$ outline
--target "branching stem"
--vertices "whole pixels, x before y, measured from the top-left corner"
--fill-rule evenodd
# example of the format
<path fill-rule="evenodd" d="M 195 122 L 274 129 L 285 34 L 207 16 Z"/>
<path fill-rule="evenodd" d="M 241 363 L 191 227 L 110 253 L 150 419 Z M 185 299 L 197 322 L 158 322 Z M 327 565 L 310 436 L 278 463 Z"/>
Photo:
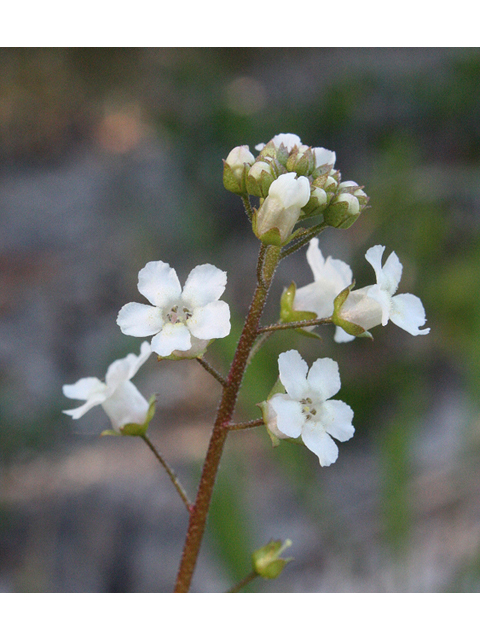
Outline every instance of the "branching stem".
<path fill-rule="evenodd" d="M 239 430 L 243 430 L 252 428 L 264 425 L 264 421 L 262 417 L 258 419 L 250 420 L 251 421 L 240 423 L 227 424 L 225 428 L 230 431 Z"/>
<path fill-rule="evenodd" d="M 306 320 L 287 323 L 280 323 L 259 328 L 258 331 L 259 334 L 270 333 L 276 331 L 291 329 L 306 328 L 304 327 L 319 326 L 325 324 L 329 324 L 333 322 L 332 317 L 327 318 L 311 320 Z"/>
<path fill-rule="evenodd" d="M 224 386 L 226 385 L 226 381 L 224 377 L 211 366 L 203 357 L 200 356 L 196 358 L 196 359 L 206 371 L 214 377 L 218 382 Z"/>
<path fill-rule="evenodd" d="M 253 571 L 235 585 L 228 590 L 227 593 L 236 593 L 251 582 L 256 578 L 258 577 L 258 574 L 254 571 Z"/>
<path fill-rule="evenodd" d="M 158 451 L 149 438 L 146 434 L 141 436 L 156 458 L 165 470 L 186 507 L 190 514 L 193 506 L 187 496 L 185 491 L 173 470 L 171 468 Z"/>

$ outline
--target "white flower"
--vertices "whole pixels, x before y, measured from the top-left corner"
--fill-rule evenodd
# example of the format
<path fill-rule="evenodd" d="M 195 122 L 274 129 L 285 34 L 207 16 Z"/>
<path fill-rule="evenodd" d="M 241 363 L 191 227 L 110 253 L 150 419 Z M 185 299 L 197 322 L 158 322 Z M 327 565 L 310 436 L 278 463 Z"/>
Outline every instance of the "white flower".
<path fill-rule="evenodd" d="M 328 466 L 336 461 L 338 454 L 338 448 L 332 437 L 342 442 L 350 439 L 354 434 L 354 428 L 352 424 L 353 410 L 345 403 L 338 400 L 330 400 L 341 388 L 338 364 L 330 358 L 321 358 L 316 360 L 308 372 L 308 366 L 297 351 L 291 350 L 281 354 L 278 358 L 280 379 L 287 392 L 274 394 L 266 403 L 267 409 L 264 414 L 268 429 L 279 438 L 301 438 L 306 446 L 318 456 L 321 466 Z"/>
<path fill-rule="evenodd" d="M 365 255 L 366 259 L 373 267 L 376 275 L 377 284 L 355 290 L 350 293 L 340 311 L 341 318 L 362 327 L 366 330 L 381 324 L 385 326 L 389 320 L 412 335 L 427 335 L 431 329 L 419 329 L 426 321 L 425 311 L 421 300 L 413 294 L 403 294 L 395 295 L 402 275 L 402 266 L 395 252 L 391 253 L 382 268 L 381 262 L 385 247 L 380 245 L 376 245 L 368 250 Z M 338 327 L 335 337 L 336 342 L 346 342 L 355 338 Z"/>
<path fill-rule="evenodd" d="M 315 164 L 316 168 L 321 166 L 328 165 L 333 168 L 335 164 L 336 160 L 336 153 L 322 147 L 312 148 L 315 156 Z"/>
<path fill-rule="evenodd" d="M 118 312 L 117 323 L 124 334 L 139 337 L 153 335 L 151 346 L 152 350 L 162 357 L 174 356 L 192 358 L 204 352 L 210 340 L 227 336 L 230 331 L 230 310 L 227 303 L 219 300 L 225 289 L 227 278 L 226 273 L 212 265 L 206 264 L 195 267 L 190 273 L 184 286 L 183 291 L 176 273 L 167 263 L 160 261 L 149 262 L 138 274 L 138 290 L 152 304 L 128 303 Z"/>
<path fill-rule="evenodd" d="M 324 258 L 320 249 L 318 237 L 310 241 L 306 255 L 308 263 L 313 272 L 314 282 L 296 290 L 293 306 L 295 310 L 316 312 L 318 318 L 326 318 L 332 316 L 334 309 L 334 301 L 337 295 L 352 283 L 352 272 L 349 266 L 343 261 L 330 257 Z"/>
<path fill-rule="evenodd" d="M 285 242 L 292 232 L 293 228 L 298 220 L 303 206 L 305 206 L 310 198 L 310 183 L 305 176 L 297 177 L 297 173 L 291 172 L 281 175 L 271 183 L 267 197 L 257 212 L 256 224 L 257 228 L 257 236 L 260 238 L 269 231 L 275 228 L 279 230 L 281 242 Z"/>
<path fill-rule="evenodd" d="M 277 148 L 282 144 L 286 147 L 289 153 L 290 153 L 296 145 L 299 149 L 302 144 L 300 138 L 295 134 L 289 133 L 285 134 L 281 133 L 274 136 L 270 142 Z M 261 151 L 265 147 L 265 143 L 260 143 L 254 147 L 256 150 Z"/>
<path fill-rule="evenodd" d="M 101 405 L 110 419 L 113 427 L 118 432 L 124 426 L 131 423 L 142 425 L 146 422 L 150 405 L 130 380 L 151 354 L 151 348 L 147 341 L 141 345 L 140 355 L 130 354 L 124 358 L 114 361 L 108 368 L 104 383 L 94 377 L 80 379 L 74 385 L 63 385 L 63 392 L 66 397 L 73 399 L 87 401 L 82 405 L 74 409 L 63 411 L 74 419 L 78 419 L 95 406 Z"/>

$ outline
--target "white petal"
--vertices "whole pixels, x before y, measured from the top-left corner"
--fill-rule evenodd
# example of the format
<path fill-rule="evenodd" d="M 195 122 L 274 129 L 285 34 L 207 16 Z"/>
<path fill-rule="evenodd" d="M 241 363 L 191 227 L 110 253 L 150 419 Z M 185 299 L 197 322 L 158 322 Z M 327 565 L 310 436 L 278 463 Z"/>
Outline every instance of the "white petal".
<path fill-rule="evenodd" d="M 352 424 L 353 416 L 353 411 L 349 405 L 342 401 L 336 400 L 329 400 L 323 403 L 322 410 L 322 424 L 326 432 L 341 442 L 346 441 L 353 437 L 355 429 Z"/>
<path fill-rule="evenodd" d="M 286 436 L 294 438 L 301 436 L 302 427 L 305 422 L 305 417 L 302 411 L 302 405 L 285 394 L 276 394 L 267 402 L 277 416 L 276 423 L 277 430 Z"/>
<path fill-rule="evenodd" d="M 117 430 L 129 423 L 144 424 L 146 419 L 149 408 L 149 404 L 131 381 L 125 381 L 116 389 L 115 393 L 102 404 L 103 408 L 111 420 L 113 428 Z"/>
<path fill-rule="evenodd" d="M 353 341 L 356 337 L 350 334 L 349 334 L 341 328 L 342 327 L 337 326 L 336 329 L 334 336 L 334 341 L 338 343 L 344 343 Z"/>
<path fill-rule="evenodd" d="M 181 297 L 187 307 L 202 307 L 219 299 L 225 290 L 227 279 L 227 273 L 210 264 L 206 264 L 195 267 L 190 273 L 184 287 Z"/>
<path fill-rule="evenodd" d="M 171 355 L 173 351 L 188 351 L 191 347 L 191 341 L 190 332 L 184 324 L 180 323 L 175 324 L 167 323 L 160 332 L 152 339 L 151 346 L 152 350 L 159 355 L 165 357 Z"/>
<path fill-rule="evenodd" d="M 203 307 L 197 307 L 194 311 L 192 316 L 186 323 L 189 330 L 194 337 L 204 340 L 208 340 L 216 338 L 222 338 L 228 335 L 231 329 L 230 320 L 230 312 L 229 305 L 223 301 L 215 301 Z"/>
<path fill-rule="evenodd" d="M 85 400 L 96 394 L 101 393 L 105 390 L 105 384 L 95 377 L 89 377 L 87 378 L 83 378 L 71 385 L 63 385 L 62 390 L 65 396 L 72 399 Z"/>
<path fill-rule="evenodd" d="M 322 287 L 321 282 L 314 282 L 296 290 L 294 301 L 294 309 L 301 311 L 310 311 L 315 313 L 319 318 L 323 318 L 331 316 L 334 310 L 334 300 L 339 291 L 336 291 L 329 282 L 327 287 Z"/>
<path fill-rule="evenodd" d="M 129 364 L 130 368 L 129 373 L 129 380 L 133 377 L 144 363 L 148 360 L 152 352 L 151 347 L 149 342 L 145 341 L 141 344 L 140 353 L 137 357 L 135 354 L 129 354 L 127 357 Z"/>
<path fill-rule="evenodd" d="M 162 261 L 153 261 L 148 263 L 138 274 L 138 289 L 141 294 L 147 298 L 152 305 L 161 308 L 170 307 L 177 301 L 181 293 L 181 286 L 175 271 L 170 265 Z"/>
<path fill-rule="evenodd" d="M 395 252 L 392 252 L 385 262 L 383 269 L 383 277 L 384 281 L 383 286 L 391 295 L 394 295 L 401 279 L 403 268 Z"/>
<path fill-rule="evenodd" d="M 78 419 L 82 417 L 92 408 L 101 404 L 104 400 L 103 396 L 102 398 L 98 397 L 97 399 L 90 399 L 84 404 L 79 407 L 69 410 L 64 410 L 63 413 L 70 416 L 74 419 Z"/>
<path fill-rule="evenodd" d="M 123 306 L 117 317 L 117 323 L 120 327 L 122 332 L 127 335 L 138 337 L 145 337 L 159 332 L 163 325 L 163 321 L 160 309 L 154 306 L 131 302 Z"/>
<path fill-rule="evenodd" d="M 323 401 L 335 395 L 340 389 L 341 385 L 338 364 L 333 360 L 329 358 L 318 358 L 312 365 L 307 377 L 308 384 L 312 393 L 314 393 L 316 399 Z"/>
<path fill-rule="evenodd" d="M 378 285 L 382 278 L 382 258 L 385 248 L 385 247 L 380 245 L 376 245 L 367 250 L 365 256 L 366 260 L 370 263 L 373 268 L 375 272 Z"/>
<path fill-rule="evenodd" d="M 425 335 L 429 333 L 430 328 L 422 329 L 418 328 L 426 323 L 425 311 L 422 302 L 416 295 L 408 294 L 400 294 L 392 298 L 392 309 L 390 317 L 391 321 L 401 328 L 413 335 Z"/>
<path fill-rule="evenodd" d="M 337 460 L 338 454 L 338 447 L 330 436 L 316 423 L 312 423 L 306 422 L 302 432 L 302 439 L 305 445 L 313 452 L 317 455 L 321 466 L 329 466 Z"/>
<path fill-rule="evenodd" d="M 322 147 L 312 148 L 315 156 L 315 165 L 317 168 L 324 165 L 329 165 L 334 166 L 336 161 L 336 153 L 327 149 Z"/>
<path fill-rule="evenodd" d="M 390 297 L 388 293 L 383 290 L 377 285 L 371 285 L 360 289 L 351 291 L 348 296 L 341 309 L 340 313 L 340 317 L 367 330 L 381 324 L 385 314 L 385 323 L 388 322 L 390 307 Z M 374 294 L 370 298 L 369 293 L 373 288 Z M 378 297 L 384 306 L 377 302 L 376 297 Z"/>
<path fill-rule="evenodd" d="M 297 350 L 290 350 L 280 354 L 278 360 L 280 379 L 290 397 L 294 400 L 298 401 L 306 397 L 309 387 L 306 378 L 308 371 L 308 365 L 301 357 Z"/>
<path fill-rule="evenodd" d="M 141 366 L 148 358 L 151 354 L 151 348 L 148 342 L 144 341 L 141 346 L 141 352 L 139 356 L 133 354 L 129 354 L 124 358 L 114 361 L 109 367 L 106 374 L 106 383 L 109 391 L 113 392 L 119 385 L 132 378 Z"/>
<path fill-rule="evenodd" d="M 378 285 L 374 285 L 368 288 L 367 297 L 376 302 L 381 307 L 381 322 L 384 327 L 387 324 L 392 310 L 392 298 L 389 293 Z M 376 317 L 377 313 L 375 305 L 371 309 L 371 316 Z M 369 327 L 365 324 L 357 323 L 366 329 L 372 328 L 373 324 Z"/>
<path fill-rule="evenodd" d="M 319 247 L 319 242 L 318 238 L 314 238 L 309 242 L 309 246 L 306 253 L 307 262 L 312 270 L 314 278 L 315 280 L 322 278 L 325 260 L 321 251 Z"/>
<path fill-rule="evenodd" d="M 278 148 L 282 143 L 286 148 L 290 153 L 295 146 L 300 147 L 301 143 L 301 140 L 298 135 L 290 133 L 282 133 L 274 136 L 272 140 L 274 146 Z"/>

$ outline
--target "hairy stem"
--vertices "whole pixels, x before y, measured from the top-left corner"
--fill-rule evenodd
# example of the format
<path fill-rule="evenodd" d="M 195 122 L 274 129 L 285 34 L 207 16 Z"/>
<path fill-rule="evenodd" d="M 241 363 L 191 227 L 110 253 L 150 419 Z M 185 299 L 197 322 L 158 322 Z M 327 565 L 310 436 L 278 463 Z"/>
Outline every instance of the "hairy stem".
<path fill-rule="evenodd" d="M 297 236 L 290 246 L 282 249 L 281 258 L 282 259 L 294 253 L 306 244 L 312 239 L 328 227 L 327 223 L 322 222 L 314 226 L 307 230 L 301 235 Z"/>
<path fill-rule="evenodd" d="M 258 333 L 260 334 L 283 330 L 303 328 L 313 326 L 319 326 L 325 324 L 329 324 L 333 322 L 332 317 L 319 319 L 311 320 L 305 320 L 293 322 L 285 323 L 280 323 L 259 328 Z"/>
<path fill-rule="evenodd" d="M 175 473 L 161 455 L 146 434 L 141 436 L 156 458 L 165 470 L 186 507 L 189 513 L 191 512 L 193 506 L 187 496 L 185 491 L 182 486 Z"/>
<path fill-rule="evenodd" d="M 259 256 L 259 269 L 263 282 L 257 284 L 252 300 L 223 391 L 201 475 L 196 500 L 191 510 L 186 539 L 175 586 L 175 592 L 188 592 L 192 578 L 204 533 L 214 485 L 223 449 L 228 432 L 228 426 L 231 421 L 250 352 L 258 334 L 258 328 L 274 273 L 280 258 L 280 249 L 270 245 L 266 250 L 263 246 Z"/>
<path fill-rule="evenodd" d="M 264 425 L 264 421 L 262 417 L 258 419 L 254 419 L 247 422 L 237 423 L 227 425 L 226 427 L 229 431 L 249 429 L 255 427 Z"/>
<path fill-rule="evenodd" d="M 224 377 L 211 366 L 207 361 L 202 358 L 204 357 L 197 357 L 196 359 L 206 371 L 214 377 L 220 384 L 225 385 L 226 381 Z"/>

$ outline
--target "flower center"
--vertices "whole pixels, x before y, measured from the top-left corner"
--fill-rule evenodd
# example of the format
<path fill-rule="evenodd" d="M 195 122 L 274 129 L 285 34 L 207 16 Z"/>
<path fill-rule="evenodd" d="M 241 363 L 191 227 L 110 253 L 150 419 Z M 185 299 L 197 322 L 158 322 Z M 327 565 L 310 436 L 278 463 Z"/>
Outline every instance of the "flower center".
<path fill-rule="evenodd" d="M 193 315 L 191 311 L 185 306 L 181 307 L 177 304 L 171 307 L 171 308 L 165 315 L 167 322 L 174 324 L 179 324 L 177 323 L 185 324 Z"/>
<path fill-rule="evenodd" d="M 310 420 L 314 419 L 317 414 L 317 410 L 311 398 L 308 397 L 301 400 L 300 403 L 302 405 L 302 412 L 305 416 L 305 420 Z"/>

